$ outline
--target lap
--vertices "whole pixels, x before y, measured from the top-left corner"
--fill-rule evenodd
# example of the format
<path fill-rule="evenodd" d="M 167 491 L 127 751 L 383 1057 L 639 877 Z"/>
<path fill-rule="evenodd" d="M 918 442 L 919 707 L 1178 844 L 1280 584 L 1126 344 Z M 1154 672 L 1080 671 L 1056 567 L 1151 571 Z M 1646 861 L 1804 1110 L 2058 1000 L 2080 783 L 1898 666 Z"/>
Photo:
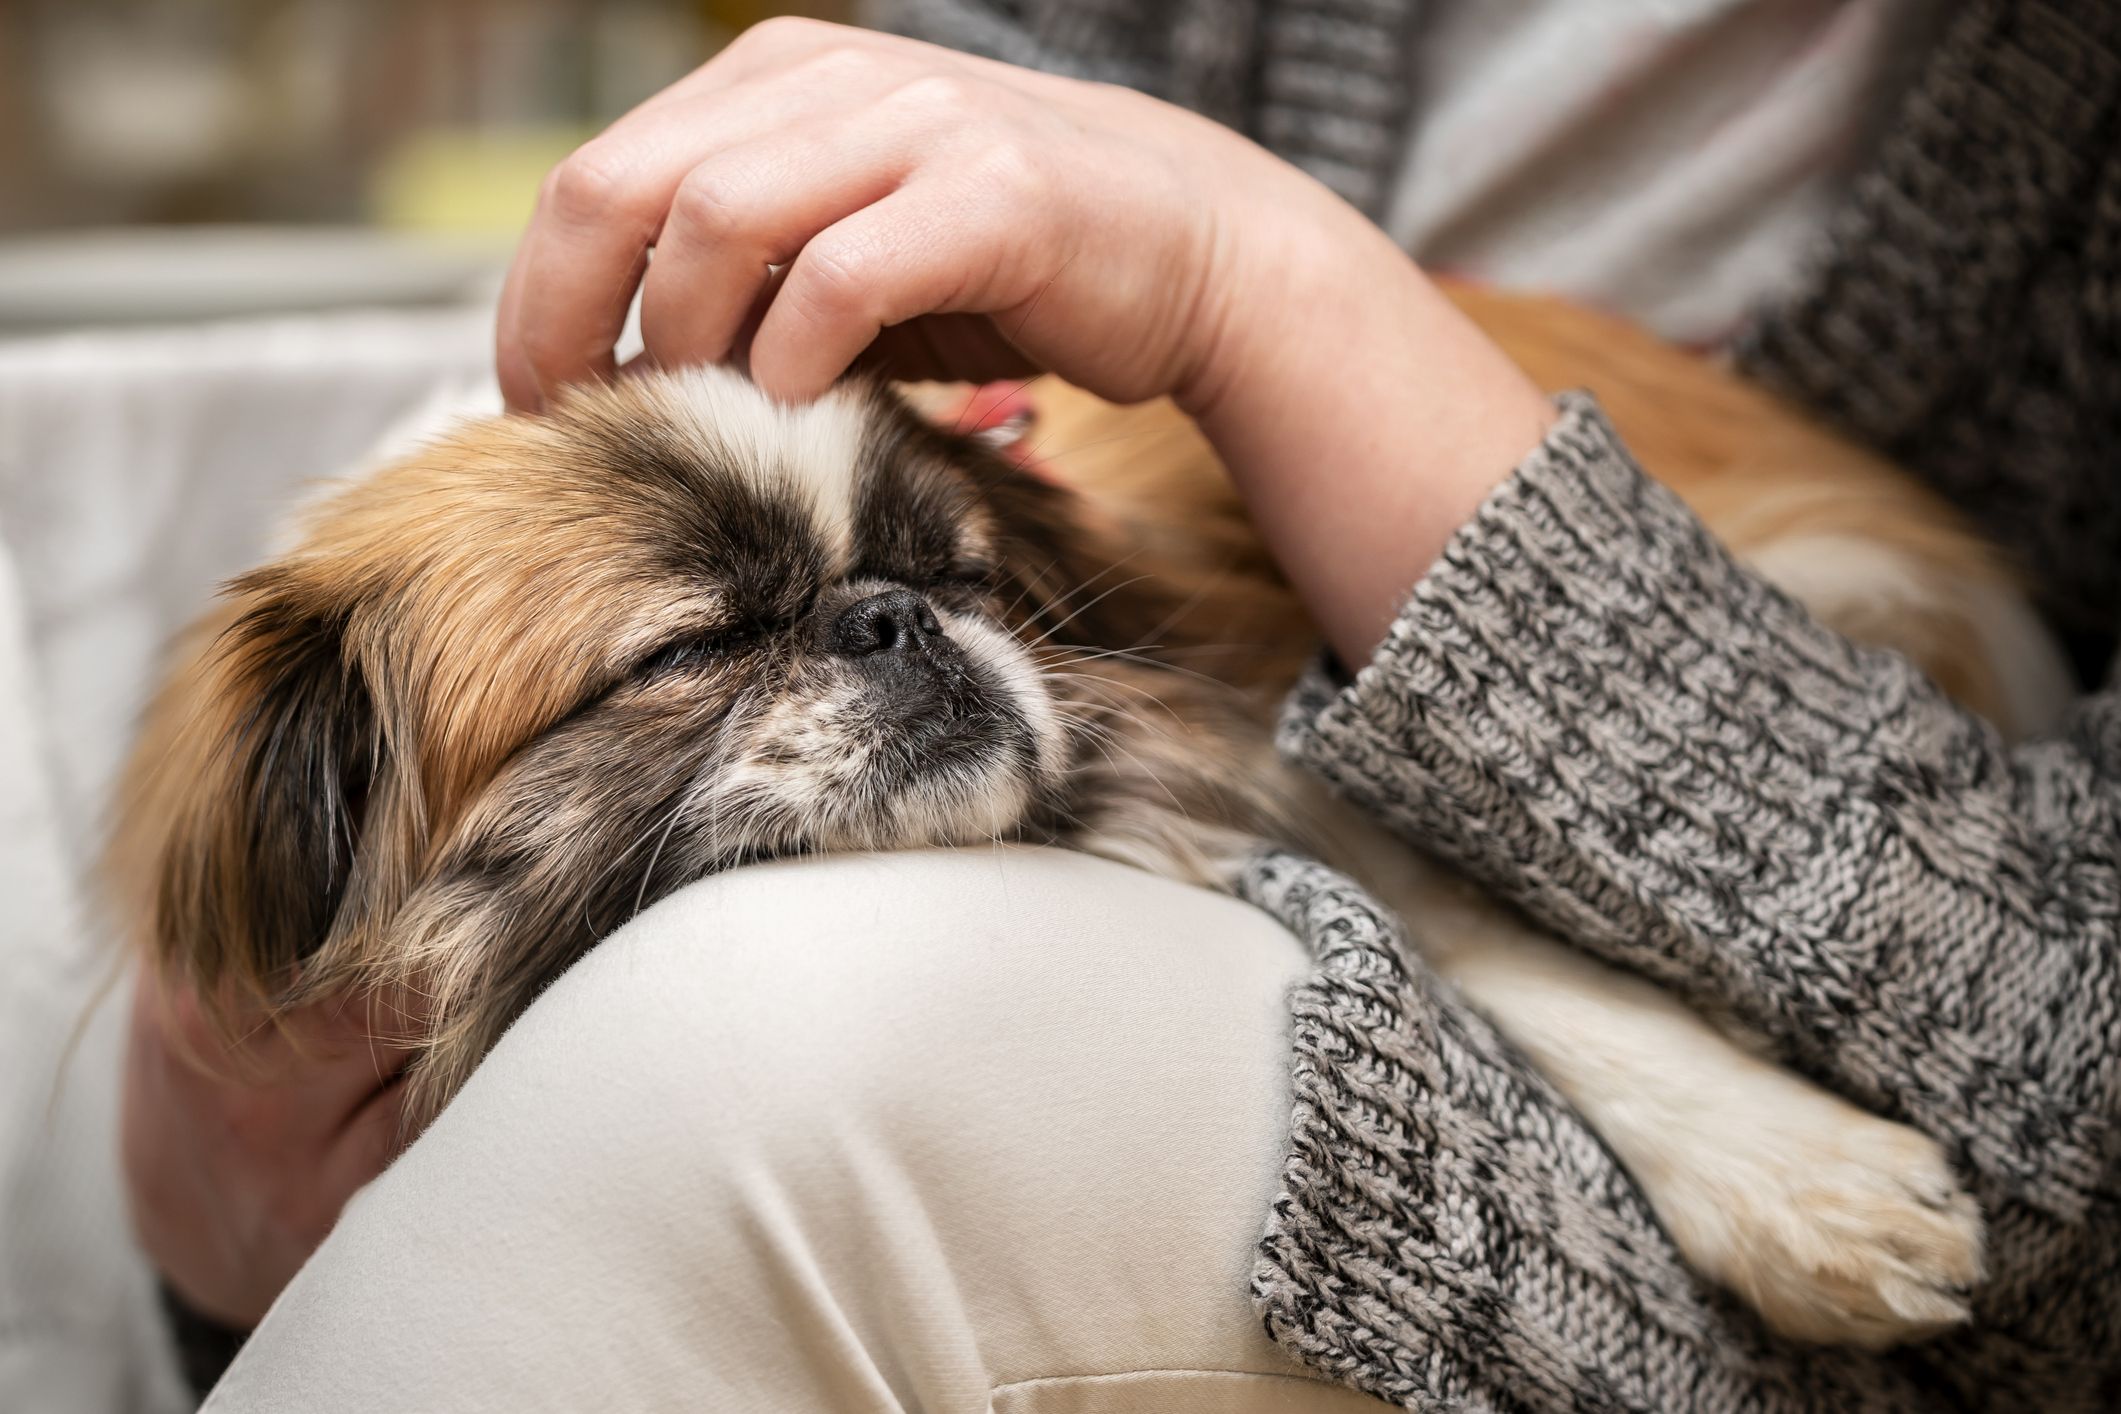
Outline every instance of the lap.
<path fill-rule="evenodd" d="M 1275 1185 L 1290 1109 L 1285 994 L 1308 964 L 1297 940 L 1245 905 L 1099 861 L 1050 851 L 1008 850 L 829 859 L 743 870 L 693 885 L 610 938 L 532 1007 L 431 1131 L 361 1196 L 265 1322 L 217 1394 L 213 1409 L 420 1407 L 695 1407 L 791 1410 L 1075 1411 L 1375 1408 L 1359 1396 L 1310 1382 L 1261 1332 L 1245 1293 L 1254 1245 Z"/>

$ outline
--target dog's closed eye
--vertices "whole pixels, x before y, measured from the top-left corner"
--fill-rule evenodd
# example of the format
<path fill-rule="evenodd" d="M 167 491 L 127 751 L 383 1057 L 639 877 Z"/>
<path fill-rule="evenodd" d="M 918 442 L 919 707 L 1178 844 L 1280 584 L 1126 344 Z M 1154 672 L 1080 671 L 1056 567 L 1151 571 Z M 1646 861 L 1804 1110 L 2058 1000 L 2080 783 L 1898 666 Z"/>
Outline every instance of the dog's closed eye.
<path fill-rule="evenodd" d="M 648 679 L 690 669 L 759 647 L 777 634 L 793 629 L 811 615 L 821 594 L 814 586 L 792 611 L 770 616 L 757 616 L 713 628 L 690 631 L 659 646 L 638 660 L 627 676 L 633 680 Z"/>
<path fill-rule="evenodd" d="M 980 594 L 991 593 L 996 587 L 1000 573 L 995 565 L 983 562 L 968 562 L 954 565 L 932 577 L 929 587 L 934 589 L 967 591 Z"/>
<path fill-rule="evenodd" d="M 631 675 L 635 678 L 654 678 L 694 668 L 756 644 L 761 636 L 758 632 L 741 628 L 685 638 L 667 644 L 648 655 L 637 664 Z"/>

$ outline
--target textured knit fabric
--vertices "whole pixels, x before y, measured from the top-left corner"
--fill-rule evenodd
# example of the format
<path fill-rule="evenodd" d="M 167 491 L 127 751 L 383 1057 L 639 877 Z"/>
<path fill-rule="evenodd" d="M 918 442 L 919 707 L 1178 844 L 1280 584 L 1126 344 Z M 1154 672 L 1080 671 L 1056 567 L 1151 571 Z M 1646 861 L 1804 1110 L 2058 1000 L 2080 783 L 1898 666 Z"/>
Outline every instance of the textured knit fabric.
<path fill-rule="evenodd" d="M 1399 945 L 1398 925 L 1353 884 L 1311 860 L 1269 853 L 1250 866 L 1242 891 L 1313 945 L 1320 969 L 1293 997 L 1296 1102 L 1283 1190 L 1272 1209 L 1252 1288 L 1269 1332 L 1320 1370 L 1392 1402 L 1419 1409 L 1712 1411 L 1929 1410 L 1950 1407 L 1954 1396 L 1918 1363 L 1776 1346 L 1752 1318 L 1687 1270 L 1620 1165 L 1563 1100 Z"/>
<path fill-rule="evenodd" d="M 1830 256 L 1802 291 L 1764 317 L 1738 349 L 1746 370 L 1869 440 L 1952 495 L 2014 551 L 2073 640 L 2088 673 L 2104 663 L 2121 617 L 2121 159 L 2121 5 L 2108 0 L 2059 4 L 1969 4 L 1953 25 L 1836 226 Z"/>
<path fill-rule="evenodd" d="M 1453 541 L 1370 664 L 1345 688 L 1314 678 L 1291 703 L 1284 748 L 1404 835 L 1464 867 L 1570 939 L 1749 1023 L 1787 1062 L 1872 1109 L 1938 1135 L 1984 1207 L 1992 1253 L 1969 1330 L 1877 1359 L 1784 1347 L 1686 1275 L 1623 1175 L 1562 1103 L 1417 965 L 1401 958 L 1375 907 L 1320 868 L 1263 858 L 1244 889 L 1314 942 L 1321 967 L 1297 997 L 1297 1109 L 1290 1157 L 1262 1250 L 1254 1294 L 1275 1337 L 1319 1370 L 1412 1408 L 2113 1410 L 2121 1394 L 2121 685 L 2100 668 L 2121 610 L 2121 4 L 1962 0 L 1802 293 L 1765 315 L 1740 350 L 1743 366 L 1925 473 L 2011 545 L 2106 687 L 2053 739 L 2010 751 L 1900 658 L 1852 646 L 1731 560 L 1683 506 L 1642 477 L 1592 406 L 1572 401 L 1551 437 Z M 1412 33 L 1417 0 L 1255 0 L 1248 6 L 906 0 L 902 27 L 1009 57 L 1113 77 L 1177 98 L 1213 91 L 1210 108 L 1374 212 L 1392 174 L 1373 78 L 1402 73 L 1385 37 Z M 1287 35 L 1331 32 L 1353 12 L 1371 35 L 1342 106 L 1332 85 L 1287 83 Z"/>
<path fill-rule="evenodd" d="M 1404 142 L 1412 89 L 1410 60 L 1418 7 L 1414 0 L 968 0 L 868 0 L 868 17 L 880 26 L 1018 64 L 1128 85 L 1195 109 L 1238 129 L 1309 172 L 1373 217 L 1383 214 Z"/>
<path fill-rule="evenodd" d="M 1588 399 L 1571 399 L 1548 442 L 1452 541 L 1371 663 L 1345 688 L 1314 675 L 1291 701 L 1282 746 L 1400 832 L 1455 860 L 1570 939 L 1741 1019 L 1797 1068 L 1876 1111 L 1942 1138 L 1990 1224 L 1990 1268 L 1970 1330 L 1882 1361 L 1773 1347 L 1745 1314 L 1701 1297 L 1615 1166 L 1562 1105 L 1414 967 L 1399 961 L 1359 898 L 1273 859 L 1254 871 L 1246 890 L 1315 942 L 1323 969 L 1298 998 L 1297 1134 L 1255 1288 L 1275 1334 L 1342 1378 L 1417 1407 L 1463 1397 L 1475 1408 L 1937 1408 L 1943 1394 L 1988 1409 L 2112 1409 L 2121 1389 L 2121 1190 L 2114 1126 L 2121 1113 L 2121 695 L 2090 698 L 2062 738 L 2013 752 L 1899 657 L 1852 646 L 1734 562 L 1676 499 L 1638 472 Z"/>

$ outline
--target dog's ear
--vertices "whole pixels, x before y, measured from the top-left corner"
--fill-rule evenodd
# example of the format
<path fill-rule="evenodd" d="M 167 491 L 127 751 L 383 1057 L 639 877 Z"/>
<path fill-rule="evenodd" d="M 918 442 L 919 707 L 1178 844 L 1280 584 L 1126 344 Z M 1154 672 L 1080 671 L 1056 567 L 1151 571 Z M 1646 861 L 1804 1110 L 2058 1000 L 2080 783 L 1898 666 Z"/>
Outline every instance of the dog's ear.
<path fill-rule="evenodd" d="M 1143 546 L 1126 538 L 1117 525 L 1104 524 L 1075 490 L 1025 473 L 983 446 L 967 444 L 958 451 L 959 462 L 970 470 L 992 516 L 1001 577 L 1000 596 L 1027 620 L 1029 629 L 1072 644 L 1115 649 L 1135 649 L 1162 612 L 1156 575 Z"/>
<path fill-rule="evenodd" d="M 122 788 L 109 865 L 117 894 L 134 899 L 134 929 L 162 967 L 217 996 L 227 983 L 268 999 L 287 987 L 298 965 L 329 938 L 354 871 L 365 810 L 385 749 L 372 697 L 346 640 L 346 616 L 303 589 L 285 569 L 267 568 L 234 582 L 225 607 L 181 649 L 186 659 L 151 707 Z"/>

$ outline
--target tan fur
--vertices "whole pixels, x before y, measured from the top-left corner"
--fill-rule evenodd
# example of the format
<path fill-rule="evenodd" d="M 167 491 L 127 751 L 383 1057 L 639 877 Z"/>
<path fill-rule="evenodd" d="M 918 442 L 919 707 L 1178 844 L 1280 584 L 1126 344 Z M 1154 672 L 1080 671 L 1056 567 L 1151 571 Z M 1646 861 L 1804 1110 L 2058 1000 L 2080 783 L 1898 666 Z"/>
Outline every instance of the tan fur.
<path fill-rule="evenodd" d="M 1877 607 L 1847 606 L 1829 620 L 1857 640 L 1905 651 L 1954 697 L 1992 719 L 2011 726 L 2007 697 L 1980 629 L 1983 595 L 2014 590 L 2015 580 L 1996 553 L 1941 499 L 1892 466 L 1705 359 L 1662 342 L 1632 324 L 1567 301 L 1461 284 L 1448 287 L 1453 300 L 1545 390 L 1590 389 L 1644 468 L 1682 497 L 1742 560 L 1805 542 L 1857 541 L 1903 566 L 1915 590 Z M 1039 409 L 1031 449 L 1158 546 L 1167 573 L 1182 576 L 1200 597 L 1186 628 L 1197 643 L 1256 643 L 1259 653 L 1206 652 L 1198 665 L 1272 692 L 1300 669 L 1306 622 L 1254 536 L 1210 446 L 1168 401 L 1119 408 L 1049 379 L 1029 389 Z"/>
<path fill-rule="evenodd" d="M 251 701 L 242 684 L 267 672 L 268 640 L 229 632 L 243 615 L 280 601 L 292 612 L 335 613 L 365 570 L 410 552 L 432 569 L 408 614 L 347 625 L 348 639 L 407 717 L 378 724 L 383 737 L 420 742 L 420 755 L 376 791 L 365 828 L 393 842 L 391 877 L 371 881 L 380 896 L 402 897 L 478 786 L 517 743 L 548 724 L 587 686 L 619 665 L 583 656 L 582 645 L 651 639 L 678 622 L 712 615 L 712 605 L 687 600 L 635 566 L 608 559 L 593 518 L 623 510 L 572 503 L 563 478 L 539 473 L 569 452 L 536 423 L 516 420 L 483 425 L 476 438 L 452 438 L 349 489 L 311 517 L 302 552 L 279 573 L 258 573 L 237 581 L 232 597 L 189 633 L 175 655 L 180 666 L 149 708 L 121 793 L 108 875 L 132 891 L 155 888 L 165 875 L 159 860 L 172 835 L 211 838 L 248 828 L 228 804 L 237 795 L 228 748 Z M 158 957 L 160 964 L 265 994 L 280 984 L 254 937 L 210 932 L 198 935 L 214 952 Z M 514 574 L 496 577 L 487 539 L 497 505 L 523 546 Z M 402 514 L 399 482 L 419 479 L 424 515 L 410 523 Z M 129 911 L 138 919 L 156 916 L 158 900 L 135 893 Z M 142 941 L 164 945 L 176 935 L 149 932 Z M 226 922 L 241 927 L 241 909 L 229 909 Z"/>

